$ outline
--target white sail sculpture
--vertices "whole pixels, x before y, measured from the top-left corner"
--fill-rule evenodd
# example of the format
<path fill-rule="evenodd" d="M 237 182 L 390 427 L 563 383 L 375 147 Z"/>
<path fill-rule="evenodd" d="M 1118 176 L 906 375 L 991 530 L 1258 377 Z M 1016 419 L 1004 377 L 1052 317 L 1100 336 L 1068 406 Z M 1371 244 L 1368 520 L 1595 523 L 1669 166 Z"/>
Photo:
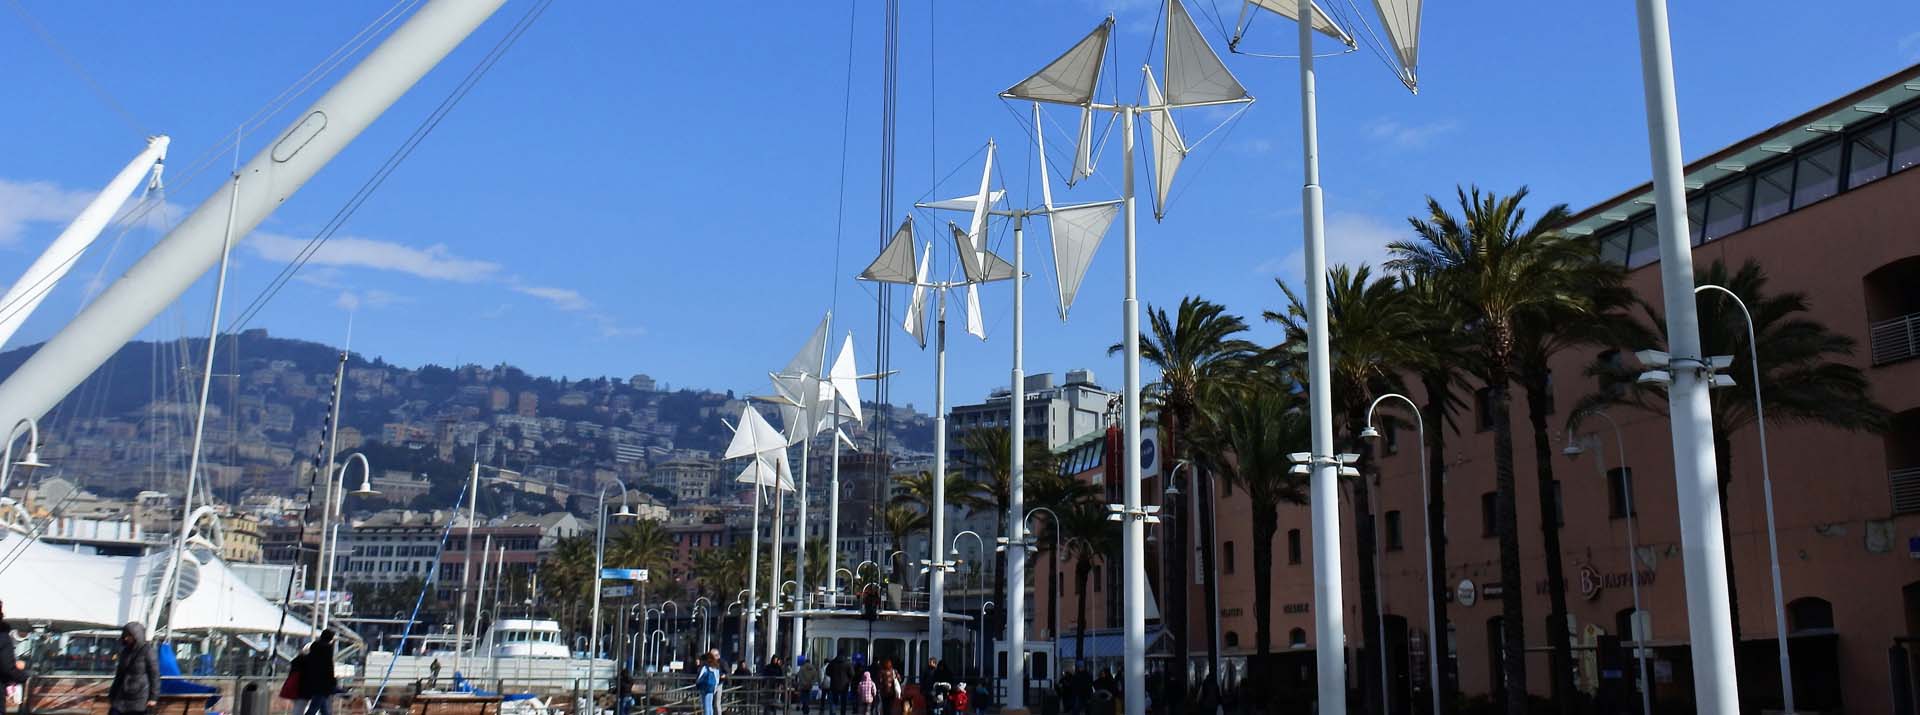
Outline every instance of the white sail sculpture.
<path fill-rule="evenodd" d="M 1342 712 L 1347 710 L 1344 607 L 1339 546 L 1338 473 L 1348 469 L 1342 456 L 1335 454 L 1331 395 L 1327 390 L 1309 389 L 1311 452 L 1300 455 L 1298 468 L 1309 472 L 1314 574 L 1314 599 L 1318 703 L 1323 711 Z M 1323 192 L 1319 175 L 1318 120 L 1314 91 L 1316 80 L 1313 40 L 1316 33 L 1334 38 L 1352 48 L 1356 40 L 1312 0 L 1250 0 L 1250 5 L 1296 20 L 1303 109 L 1303 228 L 1305 269 L 1303 274 L 1308 310 L 1308 375 L 1310 384 L 1323 385 L 1330 381 L 1329 322 L 1325 308 L 1326 275 Z M 1375 4 L 1398 60 L 1395 74 L 1410 90 L 1417 91 L 1416 77 L 1421 0 L 1376 0 Z M 1438 680 L 1437 638 L 1429 637 L 1430 683 Z M 1248 19 L 1244 10 L 1233 43 L 1237 43 Z M 1441 708 L 1439 691 L 1434 688 L 1432 708 Z M 1431 598 L 1428 602 L 1429 634 L 1434 620 Z M 1297 24 L 1303 15 L 1312 14 L 1310 25 Z M 1365 20 L 1352 16 L 1348 24 L 1360 26 Z M 1384 643 L 1384 624 L 1376 637 Z M 1378 678 L 1385 697 L 1386 678 Z M 1387 666 L 1383 659 L 1379 666 L 1383 674 Z M 1433 574 L 1427 575 L 1430 594 Z"/>
<path fill-rule="evenodd" d="M 827 336 L 832 317 L 829 311 L 797 353 L 780 371 L 769 374 L 775 394 L 761 399 L 775 404 L 780 411 L 787 444 L 801 446 L 801 464 L 796 498 L 798 504 L 795 552 L 796 611 L 804 609 L 809 601 L 806 580 L 806 546 L 810 449 L 812 438 L 827 427 L 829 401 L 821 399 L 824 382 Z M 775 619 L 769 623 L 769 646 L 778 654 L 778 612 L 779 578 L 774 578 Z M 776 574 L 780 573 L 784 533 L 783 529 L 776 532 L 773 564 Z M 804 643 L 804 620 L 796 614 L 793 621 L 792 641 L 797 644 Z"/>
<path fill-rule="evenodd" d="M 757 592 L 760 516 L 763 490 L 772 492 L 776 497 L 782 492 L 794 490 L 786 468 L 786 439 L 775 429 L 752 406 L 746 406 L 743 411 L 723 459 L 752 458 L 735 481 L 753 485 L 753 511 L 750 547 L 749 582 L 744 651 L 749 662 L 755 662 L 755 623 L 758 615 Z"/>
<path fill-rule="evenodd" d="M 984 339 L 985 333 L 980 324 L 976 287 L 979 281 L 1012 278 L 1014 272 L 986 268 L 1009 264 L 986 248 L 986 219 L 990 205 L 1004 194 L 989 189 L 994 148 L 990 142 L 987 151 L 987 170 L 983 172 L 979 191 L 972 196 L 940 202 L 940 208 L 969 211 L 975 231 L 962 232 L 954 228 L 956 249 L 964 273 L 961 281 L 929 281 L 927 267 L 931 244 L 923 248 L 920 265 L 910 278 L 898 269 L 897 255 L 911 255 L 915 238 L 911 216 L 905 219 L 878 259 L 859 274 L 858 278 L 888 284 L 909 285 L 914 289 L 903 328 L 924 347 L 928 298 L 937 296 L 938 304 L 932 308 L 936 323 L 935 336 L 934 475 L 946 474 L 945 356 L 946 348 L 946 298 L 949 291 L 963 287 L 969 289 L 968 332 Z M 946 506 L 944 489 L 934 489 L 930 518 L 929 559 L 921 561 L 930 571 L 928 620 L 930 640 L 938 649 L 944 638 L 944 575 L 953 568 L 953 562 L 943 558 Z"/>
<path fill-rule="evenodd" d="M 828 379 L 822 383 L 822 397 L 830 406 L 830 427 L 834 434 L 829 486 L 829 506 L 827 539 L 828 554 L 826 594 L 838 594 L 838 545 L 840 448 L 843 443 L 850 449 L 858 450 L 852 440 L 841 428 L 846 425 L 858 425 L 864 421 L 858 382 L 882 378 L 883 373 L 859 374 L 855 355 L 853 335 L 849 332 L 828 373 Z M 906 255 L 911 255 L 911 245 Z"/>
<path fill-rule="evenodd" d="M 1138 315 L 1134 168 L 1134 124 L 1139 115 L 1146 114 L 1155 146 L 1150 154 L 1156 180 L 1152 192 L 1156 220 L 1165 217 L 1176 172 L 1187 154 L 1237 115 L 1254 100 L 1208 44 L 1179 0 L 1166 0 L 1163 66 L 1159 76 L 1166 81 L 1164 96 L 1151 69 L 1142 68 L 1147 92 L 1139 104 L 1101 104 L 1092 99 L 1101 74 L 1100 62 L 1081 62 L 1091 56 L 1084 48 L 1104 43 L 1113 26 L 1111 16 L 1062 56 L 1000 94 L 1001 98 L 1073 106 L 1085 113 L 1092 110 L 1115 112 L 1122 118 L 1124 179 L 1120 213 L 1124 216 L 1124 318 L 1123 322 L 1124 378 L 1124 504 L 1115 506 L 1113 518 L 1123 524 L 1124 689 L 1134 693 L 1145 690 L 1145 624 L 1148 601 L 1145 586 L 1145 524 L 1158 520 L 1141 503 L 1140 485 L 1141 449 L 1140 360 Z M 1102 209 L 1088 208 L 1052 222 L 1064 311 L 1079 288 L 1085 266 L 1108 220 Z M 1193 141 L 1184 141 L 1175 119 L 1179 110 L 1237 105 L 1236 111 Z M 1144 715 L 1145 699 L 1126 700 L 1126 715 Z M 1010 661 L 1008 678 L 1015 683 L 1024 678 L 1024 666 Z M 1021 707 L 1024 703 L 1009 697 L 1009 707 Z M 1012 646 L 1018 646 L 1018 634 L 1011 634 Z M 1041 124 L 1036 106 L 1036 127 Z"/>

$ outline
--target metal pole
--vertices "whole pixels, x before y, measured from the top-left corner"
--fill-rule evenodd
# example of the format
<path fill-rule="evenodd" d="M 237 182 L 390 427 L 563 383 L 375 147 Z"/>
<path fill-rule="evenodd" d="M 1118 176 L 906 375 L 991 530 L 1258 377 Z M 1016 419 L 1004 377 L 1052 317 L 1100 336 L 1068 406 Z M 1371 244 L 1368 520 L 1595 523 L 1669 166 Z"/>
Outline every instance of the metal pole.
<path fill-rule="evenodd" d="M 1631 472 L 1628 467 L 1623 435 L 1617 423 L 1605 411 L 1591 410 L 1585 414 L 1601 418 L 1611 426 L 1616 439 L 1616 451 L 1620 458 L 1622 473 L 1623 496 L 1626 505 L 1625 514 L 1629 547 L 1628 560 L 1631 592 L 1633 600 L 1634 614 L 1630 628 L 1638 632 L 1642 617 L 1639 584 L 1638 554 Z M 1651 713 L 1650 685 L 1645 652 L 1642 641 L 1652 633 L 1628 633 L 1635 639 L 1635 655 L 1638 667 L 1640 695 L 1643 713 Z M 1604 477 L 1607 471 L 1603 449 L 1599 449 L 1597 457 L 1598 465 Z"/>
<path fill-rule="evenodd" d="M 1310 489 L 1316 622 L 1315 642 L 1319 712 L 1347 713 L 1344 634 L 1338 505 L 1337 465 L 1332 458 L 1333 448 L 1330 359 L 1326 295 L 1326 266 L 1322 195 L 1319 183 L 1316 92 L 1311 20 L 1317 12 L 1310 0 L 1298 0 L 1299 31 L 1304 178 L 1303 209 L 1306 266 L 1303 277 L 1306 284 L 1309 324 L 1309 390 L 1312 452 Z"/>
<path fill-rule="evenodd" d="M 202 453 L 205 416 L 213 374 L 215 351 L 232 245 L 235 237 L 235 218 L 240 194 L 238 190 L 240 175 L 236 172 L 231 178 L 226 228 L 221 245 L 209 333 L 198 400 L 198 406 L 182 507 L 183 521 L 173 556 L 169 561 L 158 602 L 169 604 L 169 616 L 173 605 L 173 590 L 178 577 L 179 563 L 185 552 L 187 539 L 194 523 L 192 501 Z M 159 611 L 155 609 L 147 626 L 151 629 L 158 625 Z M 326 626 L 323 617 L 320 626 Z"/>
<path fill-rule="evenodd" d="M 465 646 L 465 620 L 464 615 L 467 603 L 468 585 L 471 579 L 471 556 L 473 541 L 474 518 L 477 513 L 477 499 L 479 467 L 476 450 L 476 459 L 472 466 L 468 491 L 469 502 L 461 576 L 460 601 L 455 615 L 456 635 L 454 646 L 454 669 L 457 673 L 461 668 L 462 650 Z M 597 641 L 598 616 L 596 594 L 596 610 L 594 619 L 595 637 Z M 589 658 L 596 646 L 590 642 L 589 647 Z M 598 555 L 596 555 L 596 578 L 598 565 Z M 590 665 L 590 678 L 593 677 Z"/>
<path fill-rule="evenodd" d="M 761 548 L 760 528 L 761 490 L 757 475 L 752 488 L 753 514 L 751 532 L 748 589 L 741 616 L 743 633 L 742 656 L 751 668 L 757 665 L 756 641 L 757 619 L 758 556 Z M 773 487 L 777 495 L 779 476 L 776 472 Z M 756 453 L 751 459 L 761 459 Z"/>
<path fill-rule="evenodd" d="M 946 543 L 945 528 L 946 497 L 945 490 L 947 463 L 945 386 L 946 368 L 946 325 L 945 314 L 946 292 L 943 288 L 939 293 L 936 326 L 936 353 L 934 423 L 934 472 L 931 476 L 932 508 L 929 542 L 929 597 L 928 628 L 930 648 L 944 660 L 945 564 L 947 560 L 939 545 Z"/>
<path fill-rule="evenodd" d="M 1754 405 L 1763 473 L 1763 492 L 1767 527 L 1777 646 L 1785 714 L 1792 715 L 1796 714 L 1796 701 L 1793 688 L 1791 660 L 1788 646 L 1781 573 L 1770 471 L 1759 363 L 1754 325 L 1749 309 L 1738 295 L 1722 286 L 1708 284 L 1696 287 L 1694 291 L 1716 290 L 1731 298 L 1741 311 L 1747 332 L 1754 397 Z"/>
<path fill-rule="evenodd" d="M 592 596 L 591 617 L 592 624 L 588 655 L 589 661 L 589 681 L 597 681 L 597 662 L 601 651 L 600 634 L 601 620 L 602 572 L 604 566 L 604 548 L 607 525 L 605 507 L 605 484 L 600 489 L 596 510 L 596 545 L 594 569 L 594 584 Z M 469 548 L 471 537 L 471 524 L 469 530 Z M 623 484 L 623 498 L 625 493 Z"/>
<path fill-rule="evenodd" d="M 1717 485 L 1707 377 L 1702 361 L 1697 314 L 1693 293 L 1693 263 L 1688 239 L 1685 191 L 1666 2 L 1662 0 L 1637 0 L 1642 67 L 1661 253 L 1661 278 L 1672 362 L 1669 405 L 1691 651 L 1693 656 L 1695 701 L 1699 712 L 1731 715 L 1738 710 L 1737 679 Z"/>
<path fill-rule="evenodd" d="M 769 611 L 767 629 L 767 661 L 781 653 L 779 638 L 779 614 L 782 574 L 782 554 L 785 528 L 784 509 L 785 497 L 779 486 L 779 478 L 786 475 L 776 474 L 773 491 L 774 499 L 774 530 L 771 557 L 772 574 L 770 580 L 771 595 L 768 604 Z"/>
<path fill-rule="evenodd" d="M 840 412 L 839 408 L 841 397 L 836 390 L 831 401 L 832 421 L 832 463 L 830 471 L 829 522 L 827 529 L 828 566 L 827 571 L 827 591 L 829 599 L 829 607 L 834 607 L 838 592 L 838 527 L 840 490 L 839 483 L 840 459 Z M 854 399 L 859 400 L 856 392 Z"/>
<path fill-rule="evenodd" d="M 1123 617 L 1125 715 L 1145 715 L 1145 605 L 1146 597 L 1144 539 L 1145 523 L 1141 513 L 1140 374 L 1139 332 L 1136 281 L 1137 272 L 1134 179 L 1135 108 L 1130 106 L 1122 109 L 1124 136 L 1123 144 L 1124 284 L 1123 314 L 1124 382 L 1124 462 L 1123 480 L 1125 513 L 1122 518 L 1124 595 Z"/>
<path fill-rule="evenodd" d="M 337 466 L 337 436 L 341 408 L 344 398 L 344 371 L 350 354 L 342 349 L 337 363 L 326 448 L 327 458 L 326 486 L 320 535 L 320 552 L 323 558 L 316 564 L 319 569 L 318 584 L 331 584 L 337 555 L 334 551 L 338 543 L 331 537 L 331 505 L 340 497 L 338 493 L 342 487 L 334 482 L 333 473 Z M 331 617 L 332 601 L 330 592 L 325 598 L 325 605 L 317 605 L 319 626 L 324 629 Z M 349 319 L 349 333 L 352 324 Z"/>
<path fill-rule="evenodd" d="M 1013 219 L 1014 266 L 1013 293 L 1013 364 L 1011 372 L 1009 507 L 1008 511 L 1007 592 L 1003 597 L 1007 605 L 1008 691 L 1004 713 L 1018 715 L 1025 712 L 1025 598 L 1027 551 L 1026 546 L 1024 494 L 1024 342 L 1024 264 L 1023 215 L 1016 214 Z"/>

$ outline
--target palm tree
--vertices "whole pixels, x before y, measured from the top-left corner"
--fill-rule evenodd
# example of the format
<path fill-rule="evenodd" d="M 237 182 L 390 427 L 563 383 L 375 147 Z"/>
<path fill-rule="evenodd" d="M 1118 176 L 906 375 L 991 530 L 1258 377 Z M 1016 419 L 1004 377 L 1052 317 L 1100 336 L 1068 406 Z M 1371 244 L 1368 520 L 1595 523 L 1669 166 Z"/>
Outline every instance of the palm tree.
<path fill-rule="evenodd" d="M 1008 428 L 984 427 L 970 430 L 960 435 L 967 465 L 982 472 L 986 478 L 974 484 L 981 490 L 983 506 L 993 509 L 998 534 L 1010 533 L 1007 516 L 1011 499 L 1011 436 Z M 1053 452 L 1043 440 L 1027 439 L 1023 453 L 1024 475 L 1049 474 L 1056 470 Z M 1007 581 L 1004 552 L 995 552 L 992 593 L 1001 594 L 1002 603 L 1006 602 Z M 992 637 L 1004 624 L 988 623 L 984 631 L 985 641 L 982 647 L 989 650 L 992 646 Z M 995 610 L 992 616 L 996 621 L 1004 617 L 1005 610 Z"/>
<path fill-rule="evenodd" d="M 1550 443 L 1553 433 L 1547 418 L 1554 410 L 1550 364 L 1554 357 L 1567 349 L 1586 346 L 1645 343 L 1635 338 L 1644 334 L 1626 310 L 1638 301 L 1626 286 L 1623 267 L 1599 260 L 1597 247 L 1587 240 L 1563 238 L 1578 250 L 1569 251 L 1556 270 L 1540 274 L 1541 289 L 1565 293 L 1572 299 L 1518 314 L 1515 323 L 1515 379 L 1524 390 L 1535 455 L 1537 490 L 1550 612 L 1547 620 L 1551 697 L 1565 715 L 1576 711 L 1564 565 L 1560 537 L 1561 506 L 1553 468 L 1555 452 Z"/>
<path fill-rule="evenodd" d="M 605 561 L 610 565 L 616 564 L 629 568 L 644 568 L 662 572 L 671 559 L 674 549 L 671 539 L 659 522 L 647 520 L 639 520 L 610 533 L 605 546 Z"/>
<path fill-rule="evenodd" d="M 1413 340 L 1418 346 L 1412 369 L 1421 383 L 1423 398 L 1419 407 L 1427 450 L 1427 537 L 1432 550 L 1429 566 L 1435 574 L 1447 574 L 1446 497 L 1446 439 L 1448 431 L 1459 432 L 1453 416 L 1462 405 L 1456 390 L 1464 384 L 1464 375 L 1472 370 L 1461 361 L 1473 357 L 1473 342 L 1466 328 L 1468 321 L 1460 305 L 1432 280 L 1411 280 L 1403 276 L 1403 286 L 1418 323 Z M 1447 591 L 1443 583 L 1427 595 L 1433 607 L 1433 623 L 1428 638 L 1443 638 L 1450 632 Z M 1442 703 L 1453 703 L 1458 675 L 1454 658 L 1441 658 L 1440 683 L 1430 686 L 1441 688 Z"/>
<path fill-rule="evenodd" d="M 892 503 L 917 508 L 923 516 L 932 512 L 932 473 L 924 470 L 913 474 L 896 476 L 894 479 L 902 491 L 893 498 Z M 982 484 L 966 480 L 959 472 L 949 472 L 945 479 L 945 503 L 949 509 L 960 508 L 974 509 L 983 508 L 990 504 Z"/>
<path fill-rule="evenodd" d="M 571 632 L 578 624 L 578 604 L 590 600 L 594 581 L 595 541 L 593 535 L 578 535 L 558 540 L 554 549 L 538 567 L 541 580 L 547 586 L 542 595 L 548 602 L 547 607 L 555 613 L 564 628 Z"/>
<path fill-rule="evenodd" d="M 691 573 L 699 582 L 703 592 L 710 596 L 730 598 L 748 586 L 748 565 L 751 560 L 749 550 L 752 544 L 744 539 L 727 548 L 695 550 L 693 558 Z"/>
<path fill-rule="evenodd" d="M 903 551 L 906 544 L 913 534 L 928 528 L 930 520 L 926 513 L 906 504 L 896 503 L 886 507 L 882 514 L 882 526 L 891 538 L 892 551 Z M 899 563 L 889 563 L 886 567 L 894 572 L 893 582 L 904 582 L 904 572 L 903 565 Z"/>
<path fill-rule="evenodd" d="M 1077 605 L 1076 653 L 1080 659 L 1086 658 L 1085 641 L 1088 624 L 1088 581 L 1096 562 L 1110 562 L 1110 556 L 1120 548 L 1119 530 L 1108 520 L 1104 506 L 1092 500 L 1071 505 L 1060 511 L 1061 527 L 1066 535 L 1065 546 L 1075 560 L 1075 577 Z"/>
<path fill-rule="evenodd" d="M 1199 403 L 1210 393 L 1223 388 L 1241 375 L 1248 360 L 1257 350 L 1257 346 L 1241 337 L 1249 328 L 1243 318 L 1226 312 L 1225 307 L 1194 295 L 1183 298 L 1171 319 L 1165 309 L 1148 306 L 1149 329 L 1140 342 L 1140 356 L 1159 371 L 1159 380 L 1148 389 L 1159 397 L 1158 426 L 1163 468 L 1170 477 L 1170 469 L 1189 454 L 1185 448 L 1186 434 L 1193 430 Z M 1178 524 L 1164 533 L 1174 541 L 1164 551 L 1169 563 L 1161 565 L 1167 574 L 1185 574 L 1189 530 Z M 1185 578 L 1168 578 L 1168 591 L 1164 596 L 1167 613 L 1188 613 Z M 1169 618 L 1169 632 L 1176 652 L 1186 652 L 1189 642 L 1185 618 Z M 1168 685 L 1175 692 L 1184 692 L 1184 667 L 1170 670 L 1174 682 Z M 1173 496 L 1166 506 L 1168 513 L 1184 514 L 1183 496 Z M 1207 632 L 1214 633 L 1218 612 L 1209 610 Z M 1125 347 L 1117 343 L 1109 348 L 1109 355 L 1120 353 Z M 1201 520 L 1210 519 L 1211 504 L 1205 504 L 1209 513 L 1198 515 Z M 1218 651 L 1218 644 L 1210 643 L 1210 653 Z"/>
<path fill-rule="evenodd" d="M 1555 282 L 1561 267 L 1575 260 L 1583 247 L 1549 230 L 1565 223 L 1569 213 L 1564 205 L 1555 205 L 1529 225 L 1522 203 L 1529 192 L 1524 188 L 1504 197 L 1475 188 L 1456 191 L 1461 217 L 1452 216 L 1439 200 L 1428 196 L 1428 217 L 1409 219 L 1418 241 L 1397 241 L 1389 245 L 1391 269 L 1412 274 L 1420 280 L 1433 280 L 1465 309 L 1474 336 L 1478 339 L 1480 376 L 1488 389 L 1487 406 L 1494 439 L 1496 525 L 1499 538 L 1501 584 L 1508 597 L 1502 598 L 1503 648 L 1503 698 L 1509 715 L 1526 714 L 1525 623 L 1513 456 L 1510 384 L 1514 375 L 1518 322 L 1524 315 L 1578 308 L 1581 299 Z"/>
<path fill-rule="evenodd" d="M 1278 530 L 1278 510 L 1282 503 L 1305 504 L 1308 498 L 1306 479 L 1291 474 L 1288 453 L 1307 449 L 1310 439 L 1300 395 L 1275 375 L 1266 375 L 1241 392 L 1222 395 L 1201 405 L 1205 418 L 1196 423 L 1203 428 L 1192 436 L 1201 448 L 1194 451 L 1201 464 L 1247 494 L 1252 515 L 1256 630 L 1255 643 L 1260 662 L 1266 662 L 1271 652 L 1271 625 L 1273 542 Z"/>
<path fill-rule="evenodd" d="M 1341 450 L 1363 454 L 1362 477 L 1347 481 L 1353 491 L 1354 527 L 1360 589 L 1363 654 L 1359 664 L 1363 679 L 1363 692 L 1373 712 L 1384 712 L 1388 704 L 1376 702 L 1381 691 L 1377 684 L 1389 676 L 1380 670 L 1380 634 L 1377 562 L 1376 516 L 1372 509 L 1371 489 L 1380 472 L 1372 457 L 1371 444 L 1360 437 L 1371 400 L 1377 394 L 1402 391 L 1401 373 L 1417 363 L 1419 321 L 1394 277 L 1373 278 L 1371 268 L 1363 264 L 1355 269 L 1341 264 L 1332 268 L 1327 277 L 1333 412 Z M 1265 319 L 1286 326 L 1288 342 L 1281 347 L 1290 352 L 1307 343 L 1307 311 L 1304 301 L 1283 282 L 1275 281 L 1289 300 L 1286 312 L 1266 311 Z"/>
<path fill-rule="evenodd" d="M 1734 292 L 1751 311 L 1759 361 L 1761 390 L 1767 417 L 1774 422 L 1799 422 L 1856 431 L 1882 431 L 1889 425 L 1889 411 L 1871 398 L 1865 376 L 1857 366 L 1830 360 L 1852 355 L 1856 341 L 1802 315 L 1810 309 L 1806 294 L 1799 292 L 1767 293 L 1768 278 L 1758 263 L 1749 259 L 1731 274 L 1720 259 L 1696 273 L 1696 285 L 1720 285 Z M 1711 414 L 1732 626 L 1736 644 L 1739 632 L 1738 600 L 1728 527 L 1727 498 L 1733 479 L 1732 435 L 1756 422 L 1746 324 L 1738 307 L 1720 293 L 1699 295 L 1697 312 L 1702 350 L 1707 355 L 1734 355 L 1734 362 L 1726 371 L 1741 386 L 1712 392 Z M 1664 411 L 1667 396 L 1663 386 L 1635 381 L 1638 370 L 1612 360 L 1601 360 L 1591 370 L 1607 387 L 1586 402 L 1630 402 L 1654 411 Z M 1666 323 L 1651 307 L 1647 307 L 1649 345 L 1665 348 Z"/>

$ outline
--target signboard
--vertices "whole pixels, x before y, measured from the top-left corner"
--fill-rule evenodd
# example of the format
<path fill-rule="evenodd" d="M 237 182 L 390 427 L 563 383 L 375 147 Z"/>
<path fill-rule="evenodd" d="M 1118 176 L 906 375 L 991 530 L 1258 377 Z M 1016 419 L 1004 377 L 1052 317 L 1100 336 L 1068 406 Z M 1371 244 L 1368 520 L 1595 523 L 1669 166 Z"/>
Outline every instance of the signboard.
<path fill-rule="evenodd" d="M 1158 443 L 1157 429 L 1152 426 L 1142 426 L 1140 430 L 1140 457 L 1141 461 L 1140 470 L 1140 479 L 1146 479 L 1156 477 L 1160 475 L 1160 451 Z"/>
<path fill-rule="evenodd" d="M 1458 583 L 1455 593 L 1455 599 L 1462 607 L 1470 607 L 1474 605 L 1477 600 L 1478 590 L 1475 584 L 1469 579 L 1464 579 Z"/>
<path fill-rule="evenodd" d="M 1503 584 L 1493 583 L 1482 585 L 1480 597 L 1486 600 L 1497 599 L 1502 598 L 1504 591 Z"/>
<path fill-rule="evenodd" d="M 622 585 L 618 586 L 607 586 L 602 588 L 602 596 L 608 598 L 618 598 L 631 597 L 634 593 L 634 587 L 629 585 Z"/>
<path fill-rule="evenodd" d="M 1283 614 L 1297 614 L 1309 612 L 1311 604 L 1306 602 L 1292 603 L 1283 605 Z"/>
<path fill-rule="evenodd" d="M 308 603 L 319 604 L 324 603 L 341 604 L 350 603 L 352 599 L 352 593 L 345 591 L 326 591 L 303 590 L 295 592 L 293 603 Z"/>
<path fill-rule="evenodd" d="M 608 568 L 601 568 L 601 579 L 638 581 L 643 582 L 648 580 L 648 569 Z"/>

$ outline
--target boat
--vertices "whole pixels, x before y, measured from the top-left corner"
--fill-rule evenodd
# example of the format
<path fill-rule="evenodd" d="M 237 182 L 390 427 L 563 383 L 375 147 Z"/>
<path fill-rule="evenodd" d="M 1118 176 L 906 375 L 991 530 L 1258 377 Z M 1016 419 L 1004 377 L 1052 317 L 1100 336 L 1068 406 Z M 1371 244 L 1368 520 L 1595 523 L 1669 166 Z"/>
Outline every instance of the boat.
<path fill-rule="evenodd" d="M 572 654 L 557 620 L 532 618 L 508 618 L 495 621 L 474 648 L 435 648 L 453 644 L 426 642 L 419 652 L 409 654 L 383 650 L 368 651 L 361 675 L 364 680 L 403 683 L 419 681 L 429 687 L 453 687 L 456 672 L 465 679 L 506 690 L 569 686 L 573 683 L 606 678 L 616 672 L 617 664 L 609 658 L 590 658 Z M 434 663 L 441 665 L 436 678 Z"/>

